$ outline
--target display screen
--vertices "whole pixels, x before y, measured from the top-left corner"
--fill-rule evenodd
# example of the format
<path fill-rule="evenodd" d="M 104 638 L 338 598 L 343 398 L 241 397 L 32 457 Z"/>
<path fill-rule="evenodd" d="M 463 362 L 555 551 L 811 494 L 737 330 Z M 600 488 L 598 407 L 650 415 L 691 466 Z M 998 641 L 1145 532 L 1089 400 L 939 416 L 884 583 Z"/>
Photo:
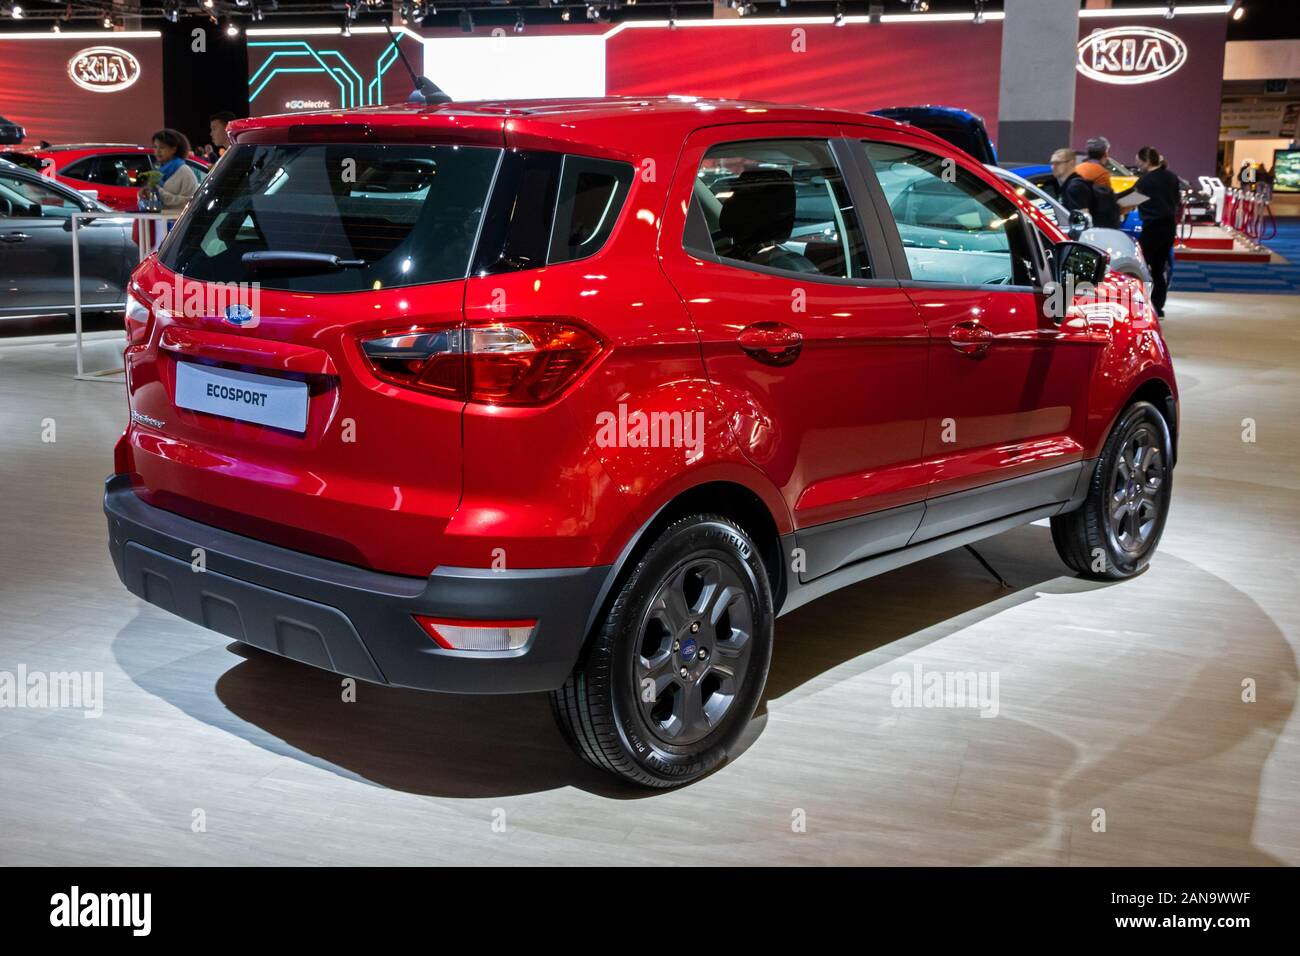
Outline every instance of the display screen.
<path fill-rule="evenodd" d="M 1286 150 L 1275 150 L 1274 159 L 1274 192 L 1296 193 L 1300 191 L 1300 149 L 1290 149 Z"/>

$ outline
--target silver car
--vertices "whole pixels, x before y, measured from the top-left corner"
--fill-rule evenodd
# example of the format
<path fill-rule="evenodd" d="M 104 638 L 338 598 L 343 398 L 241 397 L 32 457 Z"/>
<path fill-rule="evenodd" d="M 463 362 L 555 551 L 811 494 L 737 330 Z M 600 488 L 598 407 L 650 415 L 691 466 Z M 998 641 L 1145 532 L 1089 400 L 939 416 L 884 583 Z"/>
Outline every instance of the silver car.
<path fill-rule="evenodd" d="M 1092 227 L 1090 214 L 1083 211 L 1069 211 L 1056 199 L 1037 186 L 1015 173 L 995 165 L 986 165 L 986 168 L 1049 216 L 1070 238 L 1085 242 L 1106 250 L 1111 255 L 1110 266 L 1112 271 L 1136 277 L 1142 281 L 1149 295 L 1153 279 L 1140 247 L 1129 235 L 1118 229 Z"/>
<path fill-rule="evenodd" d="M 108 207 L 60 183 L 0 159 L 0 292 L 0 329 L 6 320 L 73 312 L 71 215 L 76 212 L 109 211 Z M 83 310 L 101 312 L 123 309 L 129 277 L 139 259 L 138 247 L 132 237 L 132 219 L 106 218 L 81 223 L 78 230 Z"/>

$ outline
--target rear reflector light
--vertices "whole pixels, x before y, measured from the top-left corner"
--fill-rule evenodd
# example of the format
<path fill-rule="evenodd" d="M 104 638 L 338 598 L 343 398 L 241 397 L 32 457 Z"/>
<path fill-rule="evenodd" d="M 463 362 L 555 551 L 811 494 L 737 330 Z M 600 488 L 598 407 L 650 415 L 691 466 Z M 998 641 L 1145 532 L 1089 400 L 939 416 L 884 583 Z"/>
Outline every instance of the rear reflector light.
<path fill-rule="evenodd" d="M 142 324 L 147 324 L 150 317 L 150 311 L 148 306 L 133 295 L 128 293 L 125 304 L 125 317 L 128 323 L 132 322 Z"/>
<path fill-rule="evenodd" d="M 150 305 L 128 292 L 125 303 L 125 326 L 128 345 L 139 344 L 147 339 L 151 314 Z"/>
<path fill-rule="evenodd" d="M 570 386 L 591 364 L 604 348 L 599 338 L 579 324 L 557 319 L 532 319 L 441 328 L 415 328 L 388 333 L 362 341 L 362 350 L 377 376 L 394 384 L 452 398 L 481 403 L 512 405 L 532 405 L 546 402 Z"/>
<path fill-rule="evenodd" d="M 449 650 L 472 651 L 501 651 L 518 649 L 526 644 L 536 625 L 536 620 L 484 621 L 457 619 L 451 620 L 415 615 L 415 619 L 425 631 L 439 646 Z"/>

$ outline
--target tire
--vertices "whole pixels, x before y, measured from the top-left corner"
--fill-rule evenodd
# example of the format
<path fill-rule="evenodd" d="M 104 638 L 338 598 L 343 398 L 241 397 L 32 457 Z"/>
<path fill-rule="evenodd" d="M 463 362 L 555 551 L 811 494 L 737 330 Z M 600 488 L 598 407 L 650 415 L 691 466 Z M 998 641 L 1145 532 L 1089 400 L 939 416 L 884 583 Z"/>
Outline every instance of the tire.
<path fill-rule="evenodd" d="M 643 786 L 662 788 L 688 783 L 712 771 L 727 757 L 750 721 L 765 686 L 771 655 L 774 616 L 771 586 L 755 545 L 744 530 L 725 517 L 710 514 L 685 517 L 668 526 L 639 560 L 614 597 L 607 619 L 598 625 L 583 656 L 564 685 L 550 695 L 556 720 L 568 744 L 589 763 Z"/>
<path fill-rule="evenodd" d="M 1166 420 L 1151 402 L 1139 401 L 1128 407 L 1116 422 L 1095 466 L 1084 504 L 1073 512 L 1051 518 L 1052 539 L 1062 560 L 1079 575 L 1098 580 L 1117 580 L 1131 577 L 1145 569 L 1156 549 L 1166 521 L 1172 490 L 1172 444 Z"/>

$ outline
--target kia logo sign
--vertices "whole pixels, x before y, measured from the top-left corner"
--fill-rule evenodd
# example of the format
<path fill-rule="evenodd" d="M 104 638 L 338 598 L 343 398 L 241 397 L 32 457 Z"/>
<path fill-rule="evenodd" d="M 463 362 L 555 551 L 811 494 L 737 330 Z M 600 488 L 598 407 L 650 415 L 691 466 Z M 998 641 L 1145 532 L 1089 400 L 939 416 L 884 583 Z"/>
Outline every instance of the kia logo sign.
<path fill-rule="evenodd" d="M 67 66 L 68 75 L 76 85 L 92 92 L 107 93 L 119 91 L 130 87 L 139 79 L 141 71 L 140 63 L 134 55 L 124 49 L 108 46 L 96 46 L 81 50 L 71 57 Z"/>
<path fill-rule="evenodd" d="M 1096 31 L 1078 43 L 1077 70 L 1085 76 L 1101 82 L 1120 85 L 1133 85 L 1153 82 L 1172 75 L 1186 63 L 1188 52 L 1183 40 L 1168 32 L 1150 27 L 1118 27 Z"/>

